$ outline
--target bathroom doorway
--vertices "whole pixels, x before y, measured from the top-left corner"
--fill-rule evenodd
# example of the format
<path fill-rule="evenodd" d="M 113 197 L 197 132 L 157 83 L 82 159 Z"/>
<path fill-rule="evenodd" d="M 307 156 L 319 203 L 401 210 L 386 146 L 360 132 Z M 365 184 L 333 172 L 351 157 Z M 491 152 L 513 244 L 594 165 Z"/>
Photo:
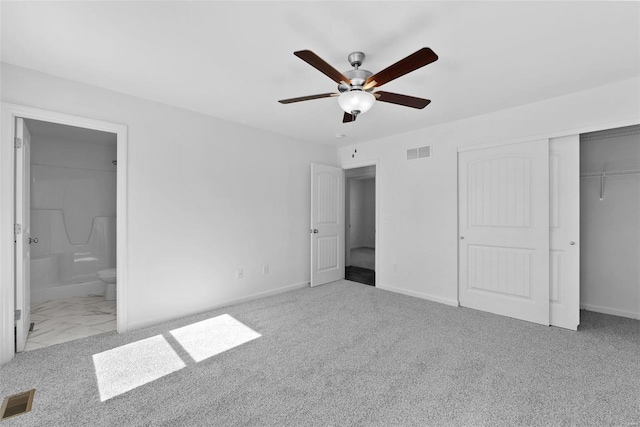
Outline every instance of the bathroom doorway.
<path fill-rule="evenodd" d="M 376 164 L 345 170 L 345 279 L 369 285 L 375 286 L 376 255 Z"/>
<path fill-rule="evenodd" d="M 9 224 L 14 238 L 11 242 L 2 231 L 0 266 L 3 321 L 0 330 L 0 363 L 6 363 L 17 353 L 113 330 L 126 332 L 126 286 L 127 126 L 17 105 L 2 103 L 2 145 L 0 149 L 1 179 L 8 184 L 1 187 L 3 203 L 0 219 L 3 231 Z"/>
<path fill-rule="evenodd" d="M 30 151 L 29 180 L 29 215 L 30 235 L 28 239 L 30 255 L 28 289 L 24 292 L 30 301 L 30 326 L 24 350 L 27 351 L 106 332 L 116 330 L 116 230 L 117 134 L 31 119 L 23 119 L 24 132 L 23 149 Z"/>

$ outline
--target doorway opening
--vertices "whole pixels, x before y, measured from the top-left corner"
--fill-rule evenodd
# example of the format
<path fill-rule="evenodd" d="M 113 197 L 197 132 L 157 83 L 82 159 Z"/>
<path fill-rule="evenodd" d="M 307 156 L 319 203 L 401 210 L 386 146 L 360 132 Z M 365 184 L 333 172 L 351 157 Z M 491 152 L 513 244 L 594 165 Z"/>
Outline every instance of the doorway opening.
<path fill-rule="evenodd" d="M 23 214 L 21 220 L 27 256 L 21 260 L 27 264 L 23 266 L 24 296 L 31 303 L 24 309 L 30 311 L 30 326 L 24 350 L 27 351 L 102 333 L 116 330 L 116 233 L 117 134 L 31 119 L 23 119 L 23 155 L 28 156 L 24 184 L 30 186 L 21 190 L 30 197 L 22 201 Z"/>
<path fill-rule="evenodd" d="M 116 330 L 121 333 L 127 330 L 127 129 L 124 125 L 3 102 L 0 153 L 0 268 L 0 363 L 8 363 L 17 352 L 24 351 L 31 326 L 31 303 L 52 297 L 76 297 L 82 288 L 89 291 L 85 294 L 100 295 L 103 300 L 111 281 L 118 286 L 115 301 L 117 316 L 115 323 Z M 38 137 L 40 125 L 47 127 L 56 126 L 70 127 L 81 133 L 89 134 L 94 131 L 111 141 L 104 150 L 111 150 L 108 161 L 113 170 L 96 168 L 90 164 L 93 160 L 81 146 L 52 149 L 56 142 L 36 148 L 33 167 L 40 170 L 33 174 L 38 179 L 32 180 L 30 154 L 25 157 L 23 148 L 25 136 L 31 149 L 31 131 Z M 104 200 L 95 196 L 100 186 L 95 174 L 111 175 L 110 186 L 115 182 L 115 214 L 96 215 L 95 221 L 84 207 L 88 206 L 103 209 Z M 113 275 L 106 268 L 101 281 L 97 271 L 90 272 L 89 266 L 97 267 L 101 261 L 104 267 L 118 266 Z M 60 212 L 34 212 L 35 228 L 38 235 L 31 235 L 31 198 L 35 209 Z M 31 250 L 36 250 L 38 265 L 34 266 L 34 287 L 30 287 L 31 275 Z M 67 320 L 80 320 L 77 307 L 66 306 Z M 54 271 L 53 284 L 40 280 L 39 273 Z M 94 240 L 100 233 L 117 235 L 115 239 L 103 239 L 101 245 Z M 65 252 L 65 238 L 67 247 L 74 246 L 79 250 L 84 244 L 86 251 Z M 62 170 L 75 174 L 63 185 Z M 80 193 L 91 194 L 94 204 L 76 195 Z M 60 332 L 58 342 L 67 341 L 70 334 Z M 63 163 L 74 161 L 85 162 L 84 166 Z M 114 324 L 110 323 L 106 328 L 112 329 Z M 115 226 L 110 218 L 115 215 Z M 40 162 L 35 158 L 48 159 Z M 110 180 L 103 177 L 102 183 Z M 81 328 L 93 325 L 83 324 Z"/>
<path fill-rule="evenodd" d="M 375 286 L 376 255 L 376 164 L 345 170 L 345 222 L 346 226 L 345 235 L 345 279 L 369 285 Z"/>
<path fill-rule="evenodd" d="M 580 309 L 631 318 L 640 319 L 640 267 L 638 262 L 640 252 L 640 125 L 636 125 L 580 134 L 580 273 Z"/>

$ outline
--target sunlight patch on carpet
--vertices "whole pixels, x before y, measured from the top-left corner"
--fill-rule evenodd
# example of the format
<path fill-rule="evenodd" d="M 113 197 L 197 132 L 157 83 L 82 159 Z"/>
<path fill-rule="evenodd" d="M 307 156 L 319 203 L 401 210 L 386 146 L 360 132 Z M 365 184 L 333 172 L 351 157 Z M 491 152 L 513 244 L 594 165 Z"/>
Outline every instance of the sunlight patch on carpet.
<path fill-rule="evenodd" d="M 183 368 L 187 366 L 163 336 L 159 335 L 93 355 L 93 359 L 101 402 L 105 401 Z"/>
<path fill-rule="evenodd" d="M 257 338 L 261 335 L 237 320 L 227 314 L 225 314 L 170 331 L 171 334 L 187 353 L 192 357 L 194 361 L 199 362 L 213 356 Z"/>
<path fill-rule="evenodd" d="M 196 363 L 257 338 L 261 335 L 229 315 L 225 314 L 169 331 L 181 349 L 171 345 L 161 334 L 93 355 L 93 360 L 100 397 L 102 402 L 129 391 L 186 367 L 190 360 L 185 361 L 176 351 L 184 350 Z"/>

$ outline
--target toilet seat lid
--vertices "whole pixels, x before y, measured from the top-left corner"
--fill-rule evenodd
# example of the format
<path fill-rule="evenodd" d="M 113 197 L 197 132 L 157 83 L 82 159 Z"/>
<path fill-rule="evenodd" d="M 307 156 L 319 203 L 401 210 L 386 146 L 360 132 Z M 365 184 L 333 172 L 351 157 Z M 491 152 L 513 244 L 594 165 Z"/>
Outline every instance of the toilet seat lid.
<path fill-rule="evenodd" d="M 115 277 L 116 275 L 116 268 L 112 268 L 103 270 L 97 272 L 97 276 L 100 277 Z"/>

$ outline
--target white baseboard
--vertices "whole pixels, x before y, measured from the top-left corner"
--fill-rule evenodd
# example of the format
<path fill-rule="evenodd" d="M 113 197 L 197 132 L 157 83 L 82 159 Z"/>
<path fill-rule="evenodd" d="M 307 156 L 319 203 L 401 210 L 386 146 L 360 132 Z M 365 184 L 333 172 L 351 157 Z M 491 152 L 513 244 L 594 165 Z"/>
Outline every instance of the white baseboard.
<path fill-rule="evenodd" d="M 129 331 L 155 325 L 167 321 L 198 314 L 216 309 L 271 296 L 307 287 L 308 287 L 310 282 L 306 281 L 258 293 L 243 297 L 223 301 L 209 307 L 204 310 L 200 310 L 196 312 L 183 314 L 178 317 L 165 317 L 142 321 L 134 323 L 129 323 L 126 330 Z"/>
<path fill-rule="evenodd" d="M 49 300 L 74 297 L 77 296 L 84 296 L 92 294 L 97 295 L 104 294 L 106 287 L 105 283 L 101 281 L 93 281 L 85 283 L 55 286 L 47 288 L 36 289 L 32 289 L 30 295 L 30 301 L 31 305 L 40 303 Z"/>
<path fill-rule="evenodd" d="M 458 301 L 453 299 L 444 298 L 437 296 L 408 290 L 388 285 L 382 284 L 376 284 L 377 288 L 410 296 L 427 300 L 434 302 L 441 303 L 446 305 L 458 307 L 459 305 Z"/>
<path fill-rule="evenodd" d="M 580 304 L 580 308 L 585 310 L 623 317 L 634 319 L 640 319 L 640 312 L 635 312 L 629 311 L 608 307 L 589 304 Z"/>

